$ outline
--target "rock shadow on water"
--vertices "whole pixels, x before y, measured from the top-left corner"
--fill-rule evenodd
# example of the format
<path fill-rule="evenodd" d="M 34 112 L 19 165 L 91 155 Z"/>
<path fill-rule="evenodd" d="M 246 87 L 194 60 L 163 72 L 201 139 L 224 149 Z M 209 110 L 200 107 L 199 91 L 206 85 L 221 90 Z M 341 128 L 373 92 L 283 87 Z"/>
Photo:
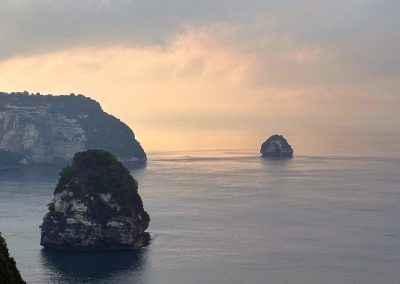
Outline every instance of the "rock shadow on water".
<path fill-rule="evenodd" d="M 292 157 L 291 159 L 276 157 L 270 157 L 266 158 L 261 156 L 260 159 L 261 163 L 266 166 L 275 166 L 286 167 L 290 165 L 293 161 Z"/>
<path fill-rule="evenodd" d="M 44 269 L 48 271 L 49 281 L 56 283 L 81 283 L 85 282 L 96 283 L 123 279 L 129 283 L 137 283 L 137 281 L 145 276 L 147 257 L 147 249 L 135 251 L 73 251 L 51 250 L 44 249 L 41 252 L 41 261 Z"/>

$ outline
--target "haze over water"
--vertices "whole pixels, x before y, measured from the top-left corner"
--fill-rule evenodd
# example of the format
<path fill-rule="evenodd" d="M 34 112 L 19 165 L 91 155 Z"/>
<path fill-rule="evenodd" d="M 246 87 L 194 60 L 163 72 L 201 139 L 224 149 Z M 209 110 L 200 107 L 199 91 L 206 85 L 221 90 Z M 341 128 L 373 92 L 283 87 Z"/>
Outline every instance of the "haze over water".
<path fill-rule="evenodd" d="M 400 157 L 367 157 L 297 156 L 292 160 L 268 160 L 260 158 L 256 152 L 215 151 L 211 152 L 167 152 L 150 153 L 148 167 L 130 171 L 139 181 L 139 188 L 146 210 L 151 215 L 150 229 L 153 240 L 149 247 L 138 252 L 105 252 L 91 253 L 43 251 L 39 245 L 41 220 L 47 210 L 46 204 L 51 200 L 59 169 L 37 167 L 30 169 L 0 171 L 0 228 L 24 278 L 29 283 L 207 283 L 367 283 L 398 283 L 400 276 L 400 229 L 398 225 L 400 193 Z"/>

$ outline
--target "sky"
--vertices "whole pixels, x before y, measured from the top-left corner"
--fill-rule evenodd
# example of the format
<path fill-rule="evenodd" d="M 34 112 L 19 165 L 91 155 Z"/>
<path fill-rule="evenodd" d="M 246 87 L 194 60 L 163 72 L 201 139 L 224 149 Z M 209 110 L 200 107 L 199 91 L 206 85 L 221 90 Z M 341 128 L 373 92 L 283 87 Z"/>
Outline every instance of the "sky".
<path fill-rule="evenodd" d="M 210 150 L 217 149 L 258 151 L 262 142 L 275 133 L 283 134 L 298 154 L 373 155 L 383 153 L 400 155 L 400 16 L 400 2 L 392 0 L 349 0 L 345 1 L 289 0 L 241 0 L 149 0 L 145 1 L 127 0 L 0 0 L 0 91 L 10 92 L 19 91 L 57 95 L 73 93 L 86 95 L 100 102 L 104 110 L 118 117 L 131 127 L 146 151 Z"/>

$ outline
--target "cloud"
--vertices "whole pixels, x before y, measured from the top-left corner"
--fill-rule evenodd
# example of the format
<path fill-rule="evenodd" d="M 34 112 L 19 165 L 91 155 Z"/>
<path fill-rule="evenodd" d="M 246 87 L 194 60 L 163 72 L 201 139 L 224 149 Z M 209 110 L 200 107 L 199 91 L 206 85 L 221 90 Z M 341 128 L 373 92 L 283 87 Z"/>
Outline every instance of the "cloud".
<path fill-rule="evenodd" d="M 400 71 L 400 56 L 397 51 L 400 47 L 400 30 L 396 28 L 400 21 L 395 11 L 400 10 L 400 3 L 396 1 L 319 1 L 309 0 L 301 1 L 221 0 L 217 1 L 155 0 L 144 1 L 134 0 L 117 0 L 113 1 L 97 0 L 76 1 L 58 0 L 5 0 L 0 2 L 0 36 L 2 43 L 0 50 L 0 59 L 36 54 L 87 46 L 100 48 L 124 45 L 129 47 L 157 45 L 163 48 L 169 45 L 172 40 L 189 29 L 194 30 L 206 29 L 236 48 L 253 55 L 255 60 L 263 63 L 265 67 L 259 70 L 258 74 L 265 74 L 263 78 L 257 79 L 261 83 L 266 76 L 277 80 L 284 77 L 284 84 L 325 84 L 328 88 L 331 83 L 342 84 L 379 78 L 397 77 Z M 289 61 L 282 65 L 282 56 Z M 313 66 L 303 64 L 312 62 Z M 273 66 L 273 70 L 268 69 L 269 65 Z"/>
<path fill-rule="evenodd" d="M 257 2 L 246 4 L 242 1 L 234 0 L 207 1 L 159 0 L 150 0 L 146 1 L 130 0 L 101 1 L 97 0 L 74 1 L 64 0 L 39 0 L 35 1 L 25 0 L 5 0 L 0 2 L 0 36 L 3 42 L 0 52 L 1 58 L 23 54 L 50 51 L 78 45 L 93 44 L 110 45 L 123 43 L 128 44 L 150 44 L 157 43 L 161 44 L 172 35 L 179 33 L 187 26 L 196 25 L 200 26 L 205 23 L 225 21 L 242 21 L 242 17 L 248 18 L 252 12 L 252 8 Z M 250 12 L 245 12 L 245 7 Z"/>
<path fill-rule="evenodd" d="M 237 43 L 234 39 L 244 31 L 241 27 L 221 25 L 201 28 L 191 28 L 173 38 L 164 46 L 155 45 L 135 46 L 116 45 L 103 47 L 93 46 L 70 48 L 55 52 L 10 59 L 0 64 L 0 85 L 11 92 L 24 85 L 24 89 L 58 94 L 71 92 L 84 93 L 100 100 L 111 112 L 120 114 L 129 121 L 142 123 L 148 126 L 212 129 L 261 128 L 267 122 L 272 125 L 278 123 L 285 125 L 306 125 L 324 123 L 366 124 L 383 123 L 389 118 L 395 119 L 398 115 L 392 106 L 400 101 L 397 90 L 400 80 L 370 81 L 362 84 L 349 82 L 342 85 L 329 67 L 335 67 L 335 56 L 326 56 L 322 49 L 304 48 L 292 51 L 295 45 L 282 41 L 278 35 L 275 40 L 282 49 L 264 50 L 260 52 L 250 52 L 252 43 Z M 350 65 L 342 65 L 341 76 L 350 77 L 358 70 Z M 131 113 L 131 107 L 124 102 L 132 103 L 135 113 Z M 381 95 L 375 94 L 380 90 L 386 90 Z M 370 116 L 371 111 L 375 113 L 375 117 Z"/>

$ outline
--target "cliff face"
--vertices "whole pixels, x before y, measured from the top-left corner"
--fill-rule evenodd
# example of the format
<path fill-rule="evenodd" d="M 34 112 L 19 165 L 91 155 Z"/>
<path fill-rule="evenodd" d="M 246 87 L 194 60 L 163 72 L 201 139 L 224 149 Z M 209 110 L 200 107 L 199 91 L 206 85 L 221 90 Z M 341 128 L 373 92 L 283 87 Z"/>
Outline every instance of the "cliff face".
<path fill-rule="evenodd" d="M 14 259 L 10 257 L 8 249 L 6 243 L 4 239 L 0 233 L 0 283 L 17 284 L 21 284 L 25 283 L 21 277 L 21 276 L 16 266 L 15 260 Z"/>
<path fill-rule="evenodd" d="M 5 106 L 3 111 L 0 114 L 0 148 L 13 152 L 22 153 L 30 161 L 36 163 L 51 163 L 70 159 L 77 152 L 85 149 L 87 140 L 85 132 L 79 124 L 76 119 L 69 118 L 64 115 L 56 114 L 49 114 L 47 106 L 29 107 Z"/>
<path fill-rule="evenodd" d="M 145 231 L 149 225 L 150 217 L 143 208 L 142 201 L 137 190 L 138 186 L 136 181 L 130 176 L 129 171 L 108 152 L 97 150 L 89 150 L 75 155 L 72 165 L 66 168 L 61 172 L 59 181 L 54 194 L 54 198 L 48 206 L 50 210 L 43 219 L 41 241 L 41 245 L 50 249 L 79 250 L 103 250 L 126 249 L 138 249 L 147 245 L 149 241 L 149 234 Z"/>
<path fill-rule="evenodd" d="M 270 137 L 262 144 L 260 151 L 263 157 L 284 158 L 292 158 L 293 156 L 293 150 L 291 146 L 287 141 L 282 135 L 274 135 Z"/>
<path fill-rule="evenodd" d="M 130 128 L 118 119 L 104 112 L 97 102 L 81 95 L 56 96 L 29 95 L 25 93 L 16 93 L 10 94 L 0 93 L 0 149 L 21 154 L 31 163 L 49 163 L 60 162 L 72 159 L 75 153 L 90 148 L 95 148 L 110 151 L 123 160 L 133 160 L 146 161 L 146 155 Z"/>

